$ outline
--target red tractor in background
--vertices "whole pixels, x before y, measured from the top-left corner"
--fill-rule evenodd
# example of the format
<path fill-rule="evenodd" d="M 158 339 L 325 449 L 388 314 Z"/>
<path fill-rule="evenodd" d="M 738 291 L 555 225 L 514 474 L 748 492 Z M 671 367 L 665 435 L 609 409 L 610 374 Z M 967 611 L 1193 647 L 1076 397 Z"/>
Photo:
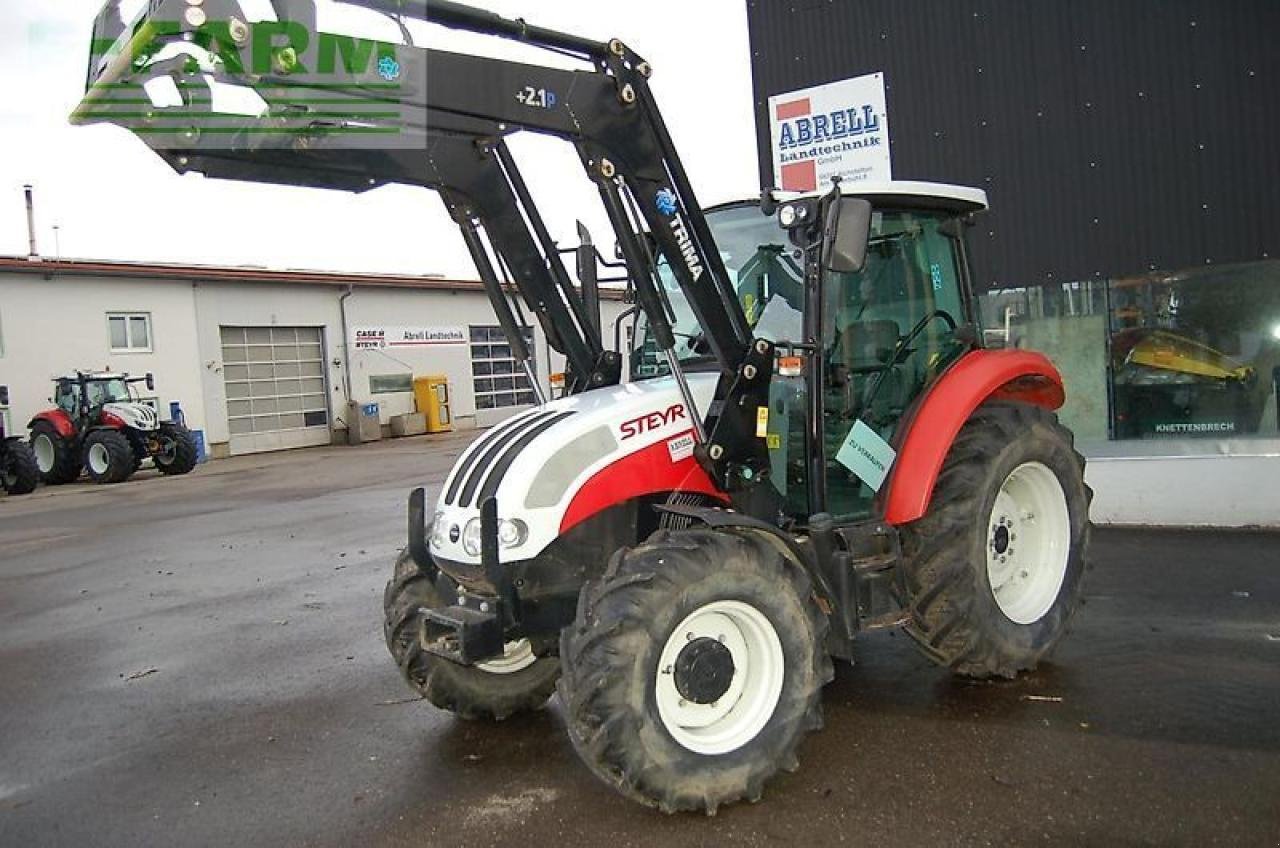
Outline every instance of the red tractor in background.
<path fill-rule="evenodd" d="M 28 494 L 36 488 L 39 478 L 36 460 L 32 448 L 19 437 L 9 437 L 5 430 L 4 419 L 0 417 L 0 488 L 12 495 Z M 8 386 L 0 386 L 0 406 L 7 406 L 9 402 Z"/>
<path fill-rule="evenodd" d="M 181 422 L 161 421 L 155 409 L 135 396 L 131 385 L 143 381 L 149 390 L 154 388 L 153 374 L 137 377 L 116 373 L 79 371 L 56 380 L 55 407 L 37 414 L 30 423 L 30 441 L 41 479 L 48 484 L 62 484 L 76 480 L 83 469 L 96 484 L 120 483 L 132 475 L 149 456 L 162 474 L 188 474 L 197 464 L 197 448 L 192 434 Z"/>

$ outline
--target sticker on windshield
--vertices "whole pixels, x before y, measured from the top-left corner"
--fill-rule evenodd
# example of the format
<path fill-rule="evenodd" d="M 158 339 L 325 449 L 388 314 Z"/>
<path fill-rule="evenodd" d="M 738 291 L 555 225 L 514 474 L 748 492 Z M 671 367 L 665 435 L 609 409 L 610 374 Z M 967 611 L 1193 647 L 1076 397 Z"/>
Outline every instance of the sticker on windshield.
<path fill-rule="evenodd" d="M 872 429 L 861 420 L 857 420 L 836 455 L 836 460 L 851 471 L 874 491 L 879 491 L 896 457 L 896 453 L 891 446 Z"/>

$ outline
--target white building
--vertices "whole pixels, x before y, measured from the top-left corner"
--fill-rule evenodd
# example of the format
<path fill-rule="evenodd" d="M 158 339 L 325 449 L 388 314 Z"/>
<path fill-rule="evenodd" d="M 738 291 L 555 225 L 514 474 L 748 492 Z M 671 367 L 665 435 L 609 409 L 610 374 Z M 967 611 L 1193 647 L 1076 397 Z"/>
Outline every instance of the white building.
<path fill-rule="evenodd" d="M 9 433 L 23 433 L 32 415 L 49 405 L 54 377 L 78 370 L 106 370 L 155 375 L 155 398 L 164 418 L 175 401 L 192 429 L 200 431 L 213 457 L 345 441 L 350 405 L 376 403 L 384 426 L 392 415 L 414 411 L 412 377 L 440 374 L 448 378 L 455 429 L 486 426 L 533 402 L 533 394 L 515 365 L 479 282 L 437 278 L 215 267 L 0 257 L 0 385 L 10 386 L 10 405 L 1 411 Z M 544 383 L 563 366 L 531 316 L 540 379 Z M 614 291 L 601 293 L 605 337 L 611 340 L 613 319 L 624 308 Z"/>

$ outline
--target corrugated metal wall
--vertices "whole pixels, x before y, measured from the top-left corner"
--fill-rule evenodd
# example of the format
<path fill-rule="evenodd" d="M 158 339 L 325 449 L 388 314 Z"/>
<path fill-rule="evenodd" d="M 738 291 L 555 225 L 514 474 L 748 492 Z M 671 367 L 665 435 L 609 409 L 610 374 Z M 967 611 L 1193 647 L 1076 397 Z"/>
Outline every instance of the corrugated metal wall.
<path fill-rule="evenodd" d="M 1272 0 L 748 0 L 762 182 L 773 185 L 766 107 L 769 95 L 877 71 L 886 73 L 894 177 L 971 184 L 987 190 L 993 208 L 970 233 L 979 282 L 989 286 L 1119 275 L 1280 256 L 1280 2 Z"/>

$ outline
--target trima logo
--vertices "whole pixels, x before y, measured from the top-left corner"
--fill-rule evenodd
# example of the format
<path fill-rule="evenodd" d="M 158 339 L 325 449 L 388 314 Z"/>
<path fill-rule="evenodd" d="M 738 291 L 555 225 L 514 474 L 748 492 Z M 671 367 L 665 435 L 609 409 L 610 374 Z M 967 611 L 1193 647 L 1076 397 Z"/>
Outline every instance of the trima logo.
<path fill-rule="evenodd" d="M 676 196 L 672 190 L 668 188 L 662 188 L 656 193 L 655 200 L 655 205 L 660 213 L 669 217 L 675 214 L 678 208 L 678 201 Z"/>
<path fill-rule="evenodd" d="M 679 209 L 678 199 L 675 193 L 669 188 L 664 187 L 656 192 L 654 201 L 656 209 L 663 215 L 671 219 L 668 224 L 675 237 L 677 246 L 686 265 L 695 282 L 700 278 L 704 271 L 703 265 Z"/>

